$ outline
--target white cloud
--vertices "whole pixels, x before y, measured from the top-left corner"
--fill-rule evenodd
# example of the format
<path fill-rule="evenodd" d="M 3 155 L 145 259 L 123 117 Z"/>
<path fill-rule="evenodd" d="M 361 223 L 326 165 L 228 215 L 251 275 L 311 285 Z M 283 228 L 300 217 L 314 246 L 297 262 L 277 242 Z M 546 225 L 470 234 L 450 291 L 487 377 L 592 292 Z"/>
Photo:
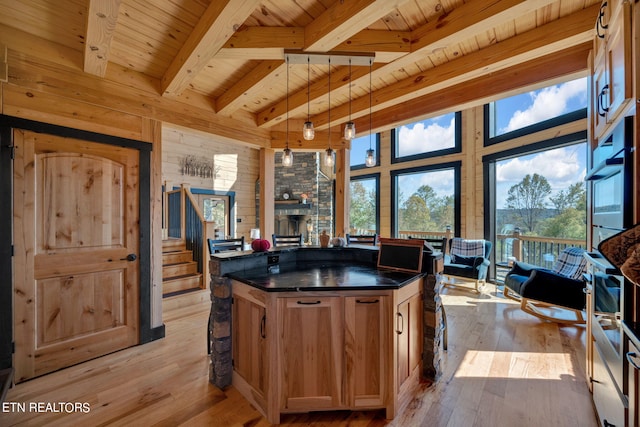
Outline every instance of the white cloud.
<path fill-rule="evenodd" d="M 577 150 L 584 149 L 584 145 L 579 145 L 546 151 L 538 154 L 511 159 L 497 164 L 496 171 L 498 206 L 503 206 L 509 188 L 517 184 L 528 174 L 532 175 L 536 173 L 545 177 L 551 186 L 554 193 L 584 179 L 586 173 L 585 166 L 581 164 Z"/>
<path fill-rule="evenodd" d="M 584 79 L 578 79 L 562 84 L 543 89 L 538 92 L 530 92 L 529 95 L 532 99 L 532 103 L 525 111 L 519 110 L 514 112 L 506 128 L 502 130 L 502 133 L 508 132 L 517 129 L 564 114 L 569 99 L 579 96 L 586 97 L 586 85 Z"/>
<path fill-rule="evenodd" d="M 455 132 L 455 118 L 452 118 L 448 127 L 443 127 L 436 123 L 431 123 L 425 129 L 424 122 L 418 122 L 411 128 L 404 126 L 400 126 L 398 139 L 402 142 L 399 146 L 399 156 L 404 156 L 442 149 L 451 147 L 454 140 Z"/>

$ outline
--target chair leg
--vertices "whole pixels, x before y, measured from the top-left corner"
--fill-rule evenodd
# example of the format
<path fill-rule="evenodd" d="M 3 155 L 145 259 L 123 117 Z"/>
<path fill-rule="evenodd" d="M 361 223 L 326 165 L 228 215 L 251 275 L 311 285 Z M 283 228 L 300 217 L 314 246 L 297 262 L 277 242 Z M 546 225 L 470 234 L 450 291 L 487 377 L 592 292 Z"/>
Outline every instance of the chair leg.
<path fill-rule="evenodd" d="M 521 309 L 525 312 L 539 318 L 553 322 L 572 325 L 586 324 L 581 310 L 560 306 L 553 304 L 525 298 L 521 298 Z M 567 319 L 550 316 L 541 311 L 540 308 L 553 308 L 565 310 L 572 313 L 575 317 L 575 320 L 571 319 Z"/>
<path fill-rule="evenodd" d="M 519 302 L 521 301 L 521 298 L 511 290 L 508 286 L 504 285 L 503 294 L 506 298 Z"/>

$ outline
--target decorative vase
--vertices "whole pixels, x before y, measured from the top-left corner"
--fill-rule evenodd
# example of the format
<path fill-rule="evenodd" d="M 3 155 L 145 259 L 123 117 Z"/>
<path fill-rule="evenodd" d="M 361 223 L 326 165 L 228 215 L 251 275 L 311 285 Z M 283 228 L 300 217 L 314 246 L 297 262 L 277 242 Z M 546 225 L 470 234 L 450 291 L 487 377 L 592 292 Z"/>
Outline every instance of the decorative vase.
<path fill-rule="evenodd" d="M 323 230 L 319 237 L 320 242 L 320 246 L 323 248 L 327 248 L 330 240 L 330 236 L 326 233 L 326 230 Z"/>
<path fill-rule="evenodd" d="M 262 252 L 266 251 L 270 248 L 271 244 L 268 240 L 264 239 L 257 239 L 252 241 L 251 246 L 252 250 L 255 252 Z"/>

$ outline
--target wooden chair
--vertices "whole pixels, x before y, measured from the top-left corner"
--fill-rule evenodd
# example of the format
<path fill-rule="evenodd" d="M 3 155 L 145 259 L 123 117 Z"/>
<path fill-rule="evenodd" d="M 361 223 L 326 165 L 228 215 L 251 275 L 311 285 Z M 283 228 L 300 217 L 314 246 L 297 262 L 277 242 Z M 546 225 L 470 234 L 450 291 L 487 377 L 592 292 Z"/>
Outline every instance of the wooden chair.
<path fill-rule="evenodd" d="M 273 247 L 294 247 L 303 245 L 303 238 L 302 234 L 292 235 L 282 235 L 272 234 L 272 239 Z"/>
<path fill-rule="evenodd" d="M 378 236 L 375 232 L 373 235 L 356 235 L 346 234 L 346 239 L 347 245 L 355 244 L 370 245 L 376 246 L 378 242 Z"/>
<path fill-rule="evenodd" d="M 409 239 L 417 239 L 422 240 L 429 244 L 435 251 L 445 253 L 446 251 L 447 238 L 446 237 L 438 238 L 416 238 L 409 236 Z"/>
<path fill-rule="evenodd" d="M 244 250 L 244 236 L 240 238 L 230 239 L 216 239 L 218 240 L 211 239 L 207 239 L 210 255 L 221 252 L 239 250 Z"/>

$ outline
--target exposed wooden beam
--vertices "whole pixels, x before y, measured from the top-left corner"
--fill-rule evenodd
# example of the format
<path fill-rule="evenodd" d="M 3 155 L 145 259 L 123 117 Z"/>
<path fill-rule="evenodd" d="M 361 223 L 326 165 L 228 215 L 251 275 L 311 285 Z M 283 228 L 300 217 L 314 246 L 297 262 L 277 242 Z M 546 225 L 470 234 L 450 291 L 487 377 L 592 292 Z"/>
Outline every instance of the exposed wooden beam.
<path fill-rule="evenodd" d="M 84 71 L 91 74 L 101 77 L 105 77 L 109 56 L 111 42 L 116 25 L 121 0 L 89 0 L 88 4 L 85 39 L 84 62 Z"/>
<path fill-rule="evenodd" d="M 292 49 L 302 49 L 304 46 L 305 34 L 304 27 L 244 27 L 234 33 L 224 45 L 224 49 L 252 49 L 269 48 Z"/>
<path fill-rule="evenodd" d="M 373 74 L 375 78 L 383 77 L 423 59 L 429 49 L 439 47 L 438 41 L 442 36 L 453 41 L 463 34 L 467 38 L 471 37 L 470 33 L 462 23 L 460 17 L 464 20 L 464 24 L 473 28 L 473 35 L 482 33 L 488 28 L 508 22 L 516 16 L 515 12 L 538 8 L 552 2 L 552 0 L 473 0 L 460 6 L 442 18 L 440 25 L 436 23 L 426 25 L 412 34 L 412 52 L 401 57 L 391 63 L 382 66 L 375 64 Z M 269 127 L 280 121 L 285 113 L 285 101 L 282 100 L 257 113 L 257 125 L 261 127 Z M 300 94 L 290 97 L 289 104 L 290 112 L 297 112 L 307 103 L 307 99 Z M 311 102 L 317 101 L 319 97 L 326 95 L 326 87 L 321 86 L 322 81 L 311 87 Z M 352 77 L 354 81 L 368 75 L 368 70 L 354 69 Z M 343 77 L 334 86 L 332 78 L 332 91 L 338 91 L 349 82 Z M 335 74 L 342 73 L 346 75 L 349 70 L 338 70 Z M 492 17 L 489 13 L 496 13 L 498 17 Z"/>
<path fill-rule="evenodd" d="M 506 69 L 498 73 L 494 73 L 461 83 L 455 86 L 413 99 L 411 103 L 400 103 L 374 113 L 372 119 L 374 131 L 392 128 L 411 121 L 419 120 L 423 117 L 428 117 L 468 108 L 518 93 L 525 88 L 542 84 L 551 85 L 570 77 L 578 78 L 587 74 L 586 63 L 589 52 L 592 48 L 592 42 L 587 42 Z M 362 132 L 369 132 L 369 119 L 364 117 L 355 124 Z"/>
<path fill-rule="evenodd" d="M 170 94 L 177 95 L 187 88 L 192 79 L 205 67 L 218 51 L 256 8 L 261 0 L 216 0 L 211 3 L 170 65 L 161 80 L 163 94 Z"/>
<path fill-rule="evenodd" d="M 578 45 L 593 40 L 593 16 L 597 16 L 599 4 L 495 44 L 405 79 L 375 91 L 372 109 L 376 111 L 452 86 L 483 75 L 499 71 L 523 62 L 547 55 L 559 50 Z M 369 111 L 369 97 L 365 96 L 351 102 L 351 118 L 367 115 Z M 339 123 L 346 121 L 349 113 L 349 104 L 345 104 L 332 109 L 332 122 Z M 312 118 L 316 129 L 324 129 L 328 123 L 326 115 L 321 114 Z M 365 78 L 360 78 L 355 84 L 366 85 Z"/>
<path fill-rule="evenodd" d="M 406 0 L 352 0 L 347 2 L 337 1 L 320 16 L 305 27 L 305 45 L 304 50 L 314 52 L 327 52 L 391 12 Z"/>
<path fill-rule="evenodd" d="M 271 81 L 271 77 L 278 75 L 285 70 L 286 65 L 284 61 L 264 61 L 260 63 L 248 73 L 238 82 L 229 89 L 224 92 L 216 101 L 216 113 L 229 115 L 243 106 L 247 102 L 260 96 L 263 91 L 269 87 Z"/>

